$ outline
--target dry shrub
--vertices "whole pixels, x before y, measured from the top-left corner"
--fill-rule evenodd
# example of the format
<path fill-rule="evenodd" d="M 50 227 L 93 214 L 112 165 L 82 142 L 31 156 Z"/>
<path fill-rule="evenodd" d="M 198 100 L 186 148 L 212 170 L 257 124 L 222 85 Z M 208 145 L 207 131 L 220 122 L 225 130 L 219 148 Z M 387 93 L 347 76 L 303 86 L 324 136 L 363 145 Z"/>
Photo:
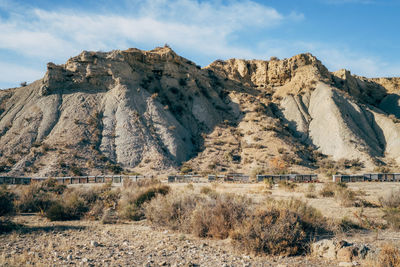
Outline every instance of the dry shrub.
<path fill-rule="evenodd" d="M 130 184 L 132 186 L 123 188 L 122 196 L 119 202 L 119 213 L 122 218 L 134 220 L 140 220 L 144 218 L 144 211 L 143 204 L 150 201 L 158 195 L 165 195 L 169 193 L 170 187 L 166 185 L 162 185 L 158 183 L 148 183 L 146 184 Z"/>
<path fill-rule="evenodd" d="M 251 201 L 248 199 L 243 197 L 232 195 L 223 194 L 218 196 L 214 199 L 209 197 L 205 202 L 198 204 L 191 217 L 192 233 L 200 237 L 210 237 L 223 239 L 228 237 L 232 229 L 241 224 L 242 220 L 246 217 L 251 206 Z"/>
<path fill-rule="evenodd" d="M 315 235 L 324 233 L 328 234 L 332 233 L 328 222 L 318 210 L 297 199 L 283 200 L 279 201 L 269 200 L 263 208 L 257 210 L 245 220 L 232 237 L 235 243 L 249 251 L 253 252 L 257 254 L 262 253 L 277 255 L 294 255 L 306 251 L 309 245 L 309 241 L 313 239 Z"/>
<path fill-rule="evenodd" d="M 107 183 L 101 186 L 94 186 L 87 188 L 81 188 L 73 190 L 79 197 L 83 199 L 84 202 L 88 209 L 88 211 L 85 216 L 90 219 L 100 220 L 104 214 L 104 210 L 108 208 L 115 208 L 121 196 L 120 188 L 112 188 L 112 183 Z"/>
<path fill-rule="evenodd" d="M 317 195 L 313 193 L 306 193 L 305 197 L 308 198 L 317 198 Z"/>
<path fill-rule="evenodd" d="M 364 229 L 364 228 L 352 220 L 347 217 L 343 217 L 336 225 L 336 231 L 339 232 L 347 232 L 353 230 L 357 230 Z"/>
<path fill-rule="evenodd" d="M 293 198 L 289 200 L 284 200 L 276 201 L 270 200 L 267 204 L 267 206 L 277 208 L 275 209 L 287 210 L 291 211 L 299 215 L 302 222 L 302 226 L 305 230 L 309 236 L 309 238 L 313 238 L 314 234 L 331 232 L 331 228 L 329 223 L 320 211 L 304 202 L 298 199 Z"/>
<path fill-rule="evenodd" d="M 198 205 L 205 201 L 206 197 L 204 196 L 191 193 L 182 193 L 172 192 L 164 196 L 159 196 L 154 199 L 150 202 L 145 205 L 145 215 L 148 220 L 152 223 L 164 227 L 168 227 L 174 230 L 179 230 L 183 232 L 190 232 L 191 219 L 191 215 L 197 205 Z"/>
<path fill-rule="evenodd" d="M 200 189 L 200 193 L 207 195 L 211 195 L 216 194 L 216 193 L 217 192 L 210 187 L 208 186 L 204 186 Z"/>
<path fill-rule="evenodd" d="M 350 207 L 354 205 L 355 203 L 356 198 L 355 197 L 355 192 L 351 190 L 346 188 L 338 187 L 335 193 L 335 199 L 339 201 L 342 206 L 346 207 Z"/>
<path fill-rule="evenodd" d="M 272 189 L 274 185 L 274 183 L 273 179 L 264 179 L 263 181 L 265 185 L 268 189 Z"/>
<path fill-rule="evenodd" d="M 66 189 L 65 185 L 58 184 L 56 179 L 50 178 L 42 182 L 32 183 L 26 186 L 21 186 L 17 188 L 17 199 L 16 204 L 20 212 L 42 212 L 46 210 L 53 204 L 57 197 L 63 194 Z"/>
<path fill-rule="evenodd" d="M 55 194 L 42 189 L 41 183 L 33 183 L 29 185 L 19 187 L 20 190 L 17 190 L 18 195 L 16 203 L 19 211 L 22 212 L 42 212 L 48 209 L 54 202 L 56 197 Z"/>
<path fill-rule="evenodd" d="M 4 185 L 0 187 L 0 217 L 2 216 L 6 216 L 12 214 L 14 211 L 14 201 L 15 195 L 7 188 L 8 187 Z"/>
<path fill-rule="evenodd" d="M 400 208 L 384 208 L 383 210 L 384 214 L 383 219 L 385 219 L 389 227 L 390 227 L 395 230 L 400 230 Z"/>
<path fill-rule="evenodd" d="M 325 183 L 323 187 L 319 193 L 322 197 L 335 197 L 336 200 L 339 201 L 342 206 L 347 207 L 354 206 L 356 202 L 356 193 L 350 189 L 348 189 L 346 183 L 342 183 L 338 182 L 340 183 Z"/>
<path fill-rule="evenodd" d="M 62 200 L 55 201 L 45 212 L 45 217 L 53 221 L 57 221 L 74 220 L 79 219 L 88 211 L 88 207 L 83 198 L 78 195 L 76 191 L 72 191 L 65 196 L 64 196 Z"/>
<path fill-rule="evenodd" d="M 323 187 L 319 193 L 322 197 L 333 197 L 335 196 L 336 184 L 332 183 L 325 183 Z"/>
<path fill-rule="evenodd" d="M 398 248 L 391 244 L 385 244 L 381 249 L 381 250 L 379 254 L 377 265 L 379 267 L 399 267 L 400 265 L 400 251 Z"/>
<path fill-rule="evenodd" d="M 188 190 L 194 190 L 194 187 L 192 183 L 189 183 L 184 187 Z"/>
<path fill-rule="evenodd" d="M 285 255 L 292 255 L 304 251 L 308 246 L 308 241 L 312 239 L 314 235 L 320 232 L 329 232 L 325 218 L 315 209 L 298 200 L 282 201 L 269 200 L 264 208 L 256 209 L 256 205 L 251 202 L 249 198 L 227 194 L 206 195 L 183 192 L 179 193 L 173 192 L 164 196 L 158 196 L 145 205 L 145 215 L 149 221 L 156 225 L 169 228 L 201 237 L 223 238 L 232 237 L 235 244 L 252 252 Z"/>
<path fill-rule="evenodd" d="M 384 214 L 383 219 L 385 219 L 389 227 L 390 227 L 395 230 L 399 230 L 400 228 L 400 191 L 394 191 L 394 190 L 389 194 L 379 198 L 380 205 L 382 206 Z"/>
<path fill-rule="evenodd" d="M 379 201 L 382 207 L 387 208 L 400 208 L 400 190 L 396 191 L 393 190 L 390 192 L 391 193 L 379 198 Z"/>
<path fill-rule="evenodd" d="M 302 249 L 306 240 L 306 234 L 301 225 L 302 225 L 300 218 L 297 214 L 291 211 L 283 209 L 270 208 L 263 210 L 258 210 L 255 212 L 244 221 L 232 235 L 233 243 L 248 251 L 258 254 L 262 253 L 276 255 L 297 255 Z"/>

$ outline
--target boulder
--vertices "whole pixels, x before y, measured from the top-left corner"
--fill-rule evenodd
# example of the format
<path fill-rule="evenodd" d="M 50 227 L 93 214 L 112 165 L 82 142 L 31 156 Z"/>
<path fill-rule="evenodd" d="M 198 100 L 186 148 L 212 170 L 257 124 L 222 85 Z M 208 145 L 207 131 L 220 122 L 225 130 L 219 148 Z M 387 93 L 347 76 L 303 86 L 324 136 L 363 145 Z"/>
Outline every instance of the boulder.
<path fill-rule="evenodd" d="M 312 244 L 312 254 L 315 256 L 324 258 L 332 260 L 335 260 L 336 258 L 336 247 L 337 243 L 335 241 L 327 239 L 322 239 L 324 240 L 321 240 Z"/>

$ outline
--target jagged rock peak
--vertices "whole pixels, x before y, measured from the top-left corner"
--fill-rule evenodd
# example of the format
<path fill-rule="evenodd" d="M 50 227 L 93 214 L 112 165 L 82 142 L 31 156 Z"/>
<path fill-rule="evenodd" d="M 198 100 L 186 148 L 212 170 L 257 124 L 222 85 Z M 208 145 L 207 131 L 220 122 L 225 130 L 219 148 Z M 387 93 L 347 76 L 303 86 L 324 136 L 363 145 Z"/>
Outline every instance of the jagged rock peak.
<path fill-rule="evenodd" d="M 286 59 L 280 60 L 272 57 L 269 61 L 265 60 L 254 60 L 232 59 L 224 61 L 218 60 L 206 67 L 213 70 L 217 73 L 229 79 L 235 80 L 250 87 L 262 88 L 281 87 L 281 90 L 274 90 L 276 96 L 283 96 L 287 94 L 296 94 L 300 92 L 311 88 L 315 88 L 316 81 L 322 81 L 327 83 L 331 83 L 331 75 L 327 68 L 314 56 L 309 53 L 305 53 Z"/>

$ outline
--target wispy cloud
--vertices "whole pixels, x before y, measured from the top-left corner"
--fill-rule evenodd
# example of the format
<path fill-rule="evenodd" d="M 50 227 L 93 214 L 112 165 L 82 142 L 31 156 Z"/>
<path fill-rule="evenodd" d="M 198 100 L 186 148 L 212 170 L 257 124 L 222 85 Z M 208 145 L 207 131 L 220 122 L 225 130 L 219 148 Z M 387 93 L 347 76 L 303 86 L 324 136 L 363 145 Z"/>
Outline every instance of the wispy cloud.
<path fill-rule="evenodd" d="M 3 34 L 0 40 L 0 48 L 12 50 L 28 56 L 60 56 L 64 57 L 83 49 L 92 50 L 106 50 L 126 47 L 132 44 L 150 44 L 167 42 L 180 47 L 190 47 L 195 50 L 200 49 L 211 54 L 220 54 L 224 55 L 242 53 L 247 56 L 250 52 L 229 44 L 228 39 L 231 34 L 252 27 L 267 28 L 277 26 L 285 20 L 297 20 L 302 18 L 301 14 L 291 14 L 285 16 L 274 9 L 251 1 L 231 1 L 224 5 L 221 1 L 211 2 L 201 2 L 185 0 L 176 0 L 172 1 L 158 0 L 148 1 L 130 3 L 135 7 L 133 14 L 117 15 L 110 12 L 109 14 L 77 13 L 72 10 L 47 11 L 40 9 L 36 9 L 20 14 L 12 14 L 9 19 L 0 21 L 0 30 Z"/>
<path fill-rule="evenodd" d="M 105 6 L 95 6 L 91 9 L 37 8 L 20 3 L 7 0 L 0 0 L 0 56 L 8 51 L 21 57 L 11 63 L 0 62 L 1 79 L 0 84 L 37 79 L 43 75 L 41 66 L 38 70 L 27 68 L 24 61 L 29 62 L 31 66 L 50 61 L 60 63 L 84 50 L 107 51 L 114 49 L 125 49 L 129 47 L 150 48 L 167 43 L 179 52 L 203 65 L 217 58 L 265 58 L 271 56 L 288 57 L 301 52 L 311 52 L 317 56 L 332 70 L 345 67 L 359 74 L 370 76 L 399 74 L 399 67 L 388 64 L 378 58 L 364 55 L 346 47 L 304 39 L 302 40 L 273 39 L 268 36 L 268 31 L 301 23 L 305 18 L 303 14 L 290 10 L 285 14 L 269 6 L 250 0 L 207 1 L 187 0 L 125 0 L 115 9 L 114 3 L 109 3 Z M 373 0 L 316 0 L 328 3 L 368 3 Z M 255 38 L 256 42 L 247 41 L 241 42 L 242 34 L 248 36 L 255 33 L 263 33 L 262 38 Z M 5 11 L 6 16 L 1 17 L 1 10 Z"/>
<path fill-rule="evenodd" d="M 104 6 L 100 12 L 95 10 L 90 11 L 66 9 L 59 9 L 47 10 L 29 7 L 4 0 L 0 0 L 0 8 L 8 12 L 7 18 L 0 18 L 0 49 L 11 51 L 31 60 L 38 59 L 49 61 L 62 62 L 83 50 L 102 50 L 123 49 L 134 46 L 143 47 L 152 47 L 166 43 L 178 50 L 211 57 L 254 57 L 258 55 L 250 49 L 239 45 L 235 45 L 229 40 L 239 33 L 253 29 L 267 29 L 276 27 L 287 21 L 300 21 L 305 17 L 301 14 L 292 12 L 286 15 L 280 13 L 275 9 L 250 0 L 242 1 L 208 1 L 175 0 L 169 1 L 163 0 L 125 1 L 125 5 L 116 12 L 111 7 L 108 11 Z"/>

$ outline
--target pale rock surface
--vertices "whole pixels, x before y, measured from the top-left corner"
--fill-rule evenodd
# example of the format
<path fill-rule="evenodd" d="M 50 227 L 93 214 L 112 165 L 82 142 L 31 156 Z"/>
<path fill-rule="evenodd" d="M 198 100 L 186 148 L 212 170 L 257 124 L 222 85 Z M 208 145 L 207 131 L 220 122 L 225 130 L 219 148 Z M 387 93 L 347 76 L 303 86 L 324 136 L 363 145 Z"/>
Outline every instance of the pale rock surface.
<path fill-rule="evenodd" d="M 378 163 L 400 164 L 400 78 L 382 78 L 370 79 L 353 75 L 344 69 L 331 74 L 320 61 L 310 54 L 300 54 L 288 59 L 254 60 L 231 59 L 226 61 L 218 60 L 202 69 L 190 61 L 179 56 L 167 46 L 147 51 L 132 48 L 124 51 L 98 52 L 85 51 L 61 65 L 49 63 L 45 77 L 24 87 L 0 90 L 0 173 L 10 175 L 68 175 L 110 173 L 119 165 L 130 171 L 151 174 L 169 173 L 177 170 L 184 161 L 195 171 L 217 172 L 222 171 L 250 172 L 258 168 L 269 169 L 281 161 L 294 171 L 313 171 L 321 159 L 314 158 L 312 151 L 316 150 L 333 160 L 358 159 L 365 164 L 365 170 L 373 170 Z"/>

